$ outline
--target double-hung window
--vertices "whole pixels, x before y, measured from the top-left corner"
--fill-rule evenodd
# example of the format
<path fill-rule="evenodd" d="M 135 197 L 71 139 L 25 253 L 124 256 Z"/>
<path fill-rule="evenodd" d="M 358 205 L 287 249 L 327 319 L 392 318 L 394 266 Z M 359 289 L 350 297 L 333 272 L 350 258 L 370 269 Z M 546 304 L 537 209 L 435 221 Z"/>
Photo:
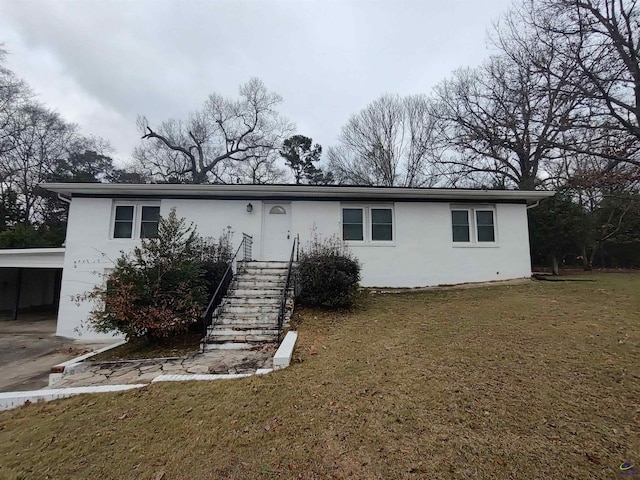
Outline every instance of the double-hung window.
<path fill-rule="evenodd" d="M 132 205 L 118 205 L 115 210 L 115 218 L 113 234 L 113 238 L 132 238 L 133 231 L 134 213 L 135 207 Z"/>
<path fill-rule="evenodd" d="M 495 242 L 495 235 L 494 214 L 493 210 L 476 210 L 475 214 L 477 237 L 477 242 Z"/>
<path fill-rule="evenodd" d="M 160 212 L 160 206 L 141 206 L 140 238 L 154 238 L 158 236 L 158 231 Z"/>
<path fill-rule="evenodd" d="M 393 241 L 393 232 L 392 209 L 388 208 L 370 208 L 371 218 L 371 241 Z"/>
<path fill-rule="evenodd" d="M 469 210 L 452 210 L 452 224 L 453 242 L 469 242 L 471 237 L 470 236 Z"/>
<path fill-rule="evenodd" d="M 364 206 L 343 206 L 342 211 L 342 236 L 343 240 L 351 242 L 374 243 L 380 242 L 380 244 L 389 243 L 394 240 L 393 215 L 393 209 L 391 206 L 379 205 L 366 205 Z"/>
<path fill-rule="evenodd" d="M 451 210 L 452 238 L 454 244 L 462 245 L 481 244 L 487 245 L 496 243 L 495 209 L 487 206 L 469 207 L 463 207 L 453 206 Z"/>
<path fill-rule="evenodd" d="M 342 213 L 343 218 L 342 222 L 343 232 L 343 240 L 352 241 L 364 241 L 364 208 L 343 208 Z"/>
<path fill-rule="evenodd" d="M 123 203 L 114 205 L 112 236 L 115 239 L 128 239 L 151 238 L 157 237 L 160 214 L 160 206 L 132 203 Z"/>

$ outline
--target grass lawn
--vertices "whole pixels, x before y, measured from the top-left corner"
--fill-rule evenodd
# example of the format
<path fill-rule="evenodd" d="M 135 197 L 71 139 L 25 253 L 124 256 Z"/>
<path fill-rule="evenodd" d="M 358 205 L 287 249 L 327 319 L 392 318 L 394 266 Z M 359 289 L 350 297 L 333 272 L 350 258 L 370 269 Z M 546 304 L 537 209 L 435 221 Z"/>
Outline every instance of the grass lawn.
<path fill-rule="evenodd" d="M 595 282 L 547 282 L 370 296 L 352 313 L 335 314 L 308 310 L 298 312 L 300 335 L 293 366 L 283 371 L 238 381 L 155 384 L 139 391 L 78 397 L 46 404 L 32 405 L 0 414 L 0 478 L 57 479 L 253 479 L 378 478 L 382 479 L 535 478 L 621 478 L 617 467 L 624 461 L 635 462 L 640 473 L 640 274 L 594 274 Z"/>

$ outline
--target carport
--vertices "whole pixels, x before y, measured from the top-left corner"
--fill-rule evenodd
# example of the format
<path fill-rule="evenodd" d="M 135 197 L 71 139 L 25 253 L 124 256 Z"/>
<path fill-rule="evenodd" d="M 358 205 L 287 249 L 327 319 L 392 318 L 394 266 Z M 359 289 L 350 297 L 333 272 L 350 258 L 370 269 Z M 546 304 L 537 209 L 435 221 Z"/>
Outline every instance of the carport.
<path fill-rule="evenodd" d="M 59 303 L 61 282 L 65 248 L 35 248 L 33 249 L 20 249 L 0 250 L 0 311 L 3 317 L 7 316 L 17 321 L 20 312 L 42 309 L 47 310 L 53 313 L 57 311 Z"/>

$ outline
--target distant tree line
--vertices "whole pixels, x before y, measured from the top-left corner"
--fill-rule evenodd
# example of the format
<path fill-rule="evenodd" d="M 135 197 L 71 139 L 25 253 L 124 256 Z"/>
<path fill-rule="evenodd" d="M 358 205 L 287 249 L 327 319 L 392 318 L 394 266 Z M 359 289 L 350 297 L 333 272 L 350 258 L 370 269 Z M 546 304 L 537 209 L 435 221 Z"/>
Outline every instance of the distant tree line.
<path fill-rule="evenodd" d="M 0 248 L 14 248 L 60 246 L 64 240 L 66 224 L 66 204 L 38 186 L 41 182 L 138 182 L 144 180 L 144 175 L 116 167 L 108 155 L 111 151 L 108 142 L 100 138 L 82 135 L 78 126 L 64 120 L 61 115 L 42 104 L 25 82 L 4 66 L 6 51 L 0 48 Z"/>

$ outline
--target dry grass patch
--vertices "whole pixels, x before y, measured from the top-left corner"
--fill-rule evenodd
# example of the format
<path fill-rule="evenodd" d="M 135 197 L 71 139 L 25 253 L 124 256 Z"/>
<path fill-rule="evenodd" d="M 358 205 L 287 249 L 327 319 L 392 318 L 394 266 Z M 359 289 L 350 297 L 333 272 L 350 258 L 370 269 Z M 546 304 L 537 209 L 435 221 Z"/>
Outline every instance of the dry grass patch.
<path fill-rule="evenodd" d="M 94 362 L 159 358 L 183 357 L 195 355 L 201 351 L 202 334 L 185 334 L 168 338 L 162 341 L 153 343 L 143 339 L 132 339 L 124 344 L 91 357 L 89 361 Z"/>
<path fill-rule="evenodd" d="M 0 478 L 151 478 L 164 472 L 164 479 L 371 478 L 615 478 L 618 465 L 625 460 L 640 462 L 640 275 L 599 275 L 596 282 L 562 283 L 539 282 L 523 285 L 371 296 L 353 313 L 330 313 L 308 310 L 298 312 L 300 338 L 293 366 L 283 371 L 239 381 L 207 383 L 159 384 L 134 392 L 82 397 L 40 405 L 33 405 L 0 415 Z"/>

